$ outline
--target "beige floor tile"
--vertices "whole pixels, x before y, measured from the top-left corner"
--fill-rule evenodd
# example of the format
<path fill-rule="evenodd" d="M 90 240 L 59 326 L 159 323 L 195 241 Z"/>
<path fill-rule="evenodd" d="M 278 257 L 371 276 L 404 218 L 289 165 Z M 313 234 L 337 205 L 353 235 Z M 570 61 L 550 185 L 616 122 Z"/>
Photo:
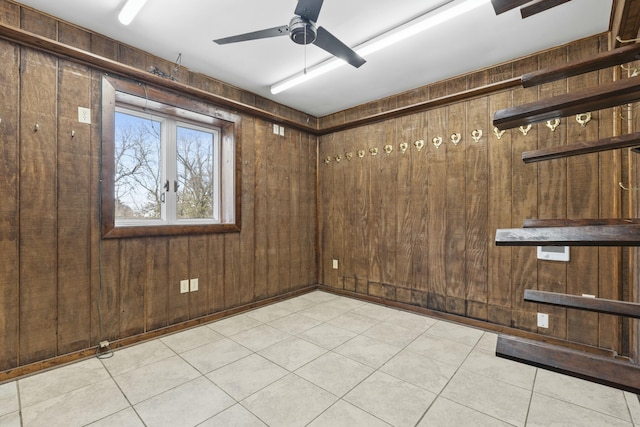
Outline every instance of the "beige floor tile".
<path fill-rule="evenodd" d="M 348 312 L 333 319 L 328 322 L 330 324 L 350 331 L 358 334 L 362 333 L 373 326 L 379 323 L 380 320 L 375 319 L 352 312 Z"/>
<path fill-rule="evenodd" d="M 284 340 L 292 336 L 276 328 L 264 324 L 248 330 L 232 336 L 231 339 L 249 349 L 253 351 L 258 351 Z"/>
<path fill-rule="evenodd" d="M 159 340 L 153 340 L 119 350 L 113 352 L 113 356 L 109 358 L 101 359 L 103 364 L 113 376 L 115 376 L 170 357 L 175 356 L 176 353 Z"/>
<path fill-rule="evenodd" d="M 331 305 L 337 308 L 347 311 L 355 309 L 361 306 L 366 304 L 366 302 L 358 300 L 351 298 L 340 296 L 334 299 L 327 302 L 327 304 Z"/>
<path fill-rule="evenodd" d="M 390 427 L 390 424 L 387 423 L 360 409 L 342 400 L 340 400 L 324 412 L 307 427 L 355 427 L 359 426 L 374 427 Z"/>
<path fill-rule="evenodd" d="M 420 335 L 420 331 L 409 329 L 396 325 L 384 322 L 375 325 L 363 333 L 363 335 L 398 347 L 405 347 Z"/>
<path fill-rule="evenodd" d="M 625 397 L 633 423 L 636 425 L 640 426 L 640 397 L 634 393 L 625 392 Z"/>
<path fill-rule="evenodd" d="M 262 356 L 290 371 L 293 371 L 317 358 L 328 351 L 326 349 L 299 338 L 295 337 L 291 337 L 264 349 L 258 352 Z"/>
<path fill-rule="evenodd" d="M 300 313 L 313 318 L 317 320 L 322 322 L 326 322 L 335 318 L 343 314 L 348 311 L 348 309 L 332 305 L 332 302 L 328 302 L 326 303 L 318 304 L 303 310 Z"/>
<path fill-rule="evenodd" d="M 280 306 L 274 304 L 262 307 L 245 313 L 246 316 L 256 320 L 260 322 L 265 323 L 270 322 L 285 316 L 292 314 L 292 311 L 286 309 Z"/>
<path fill-rule="evenodd" d="M 390 316 L 385 319 L 385 322 L 421 332 L 425 331 L 435 324 L 437 320 L 423 315 L 402 311 L 398 310 Z"/>
<path fill-rule="evenodd" d="M 397 314 L 397 310 L 383 306 L 375 304 L 368 303 L 351 311 L 353 313 L 365 316 L 374 319 L 378 321 L 383 321 L 392 316 Z"/>
<path fill-rule="evenodd" d="M 374 370 L 370 367 L 333 352 L 330 352 L 323 355 L 306 365 L 296 371 L 296 374 L 305 379 L 337 396 L 342 396 L 353 388 L 371 374 Z"/>
<path fill-rule="evenodd" d="M 274 327 L 292 335 L 296 335 L 314 327 L 322 323 L 322 322 L 311 317 L 296 313 L 284 317 L 268 323 L 268 325 Z"/>
<path fill-rule="evenodd" d="M 86 360 L 56 369 L 44 372 L 25 378 L 19 380 L 18 385 L 20 392 L 20 402 L 23 408 L 33 405 L 84 387 L 93 384 L 103 381 L 110 378 L 109 374 L 97 358 L 91 358 Z"/>
<path fill-rule="evenodd" d="M 177 353 L 181 353 L 221 339 L 225 337 L 206 326 L 201 326 L 163 337 L 160 340 L 170 348 Z"/>
<path fill-rule="evenodd" d="M 541 369 L 539 369 L 536 378 L 534 392 L 558 399 L 615 417 L 620 418 L 630 422 L 631 420 L 625 397 L 622 391 L 601 385 L 576 378 Z"/>
<path fill-rule="evenodd" d="M 438 321 L 426 331 L 426 334 L 443 338 L 466 345 L 471 347 L 475 346 L 483 335 L 484 331 L 466 326 L 460 325 L 453 323 L 442 321 Z"/>
<path fill-rule="evenodd" d="M 532 392 L 464 369 L 460 369 L 441 393 L 443 397 L 516 426 L 524 426 L 530 398 Z"/>
<path fill-rule="evenodd" d="M 175 356 L 139 368 L 114 377 L 119 386 L 128 399 L 132 404 L 136 404 L 196 378 L 201 374 L 179 356 Z"/>
<path fill-rule="evenodd" d="M 207 375 L 208 378 L 235 399 L 239 401 L 247 397 L 288 374 L 290 372 L 257 354 L 252 354 L 248 356 L 214 371 Z"/>
<path fill-rule="evenodd" d="M 267 427 L 264 423 L 239 404 L 236 404 L 217 415 L 197 426 L 199 427 Z"/>
<path fill-rule="evenodd" d="M 282 301 L 274 304 L 274 305 L 285 309 L 295 313 L 303 310 L 319 303 L 314 302 L 301 296 Z"/>
<path fill-rule="evenodd" d="M 435 394 L 384 373 L 376 372 L 347 394 L 343 399 L 348 402 L 373 415 L 395 426 L 413 426 L 417 423 L 436 397 Z"/>
<path fill-rule="evenodd" d="M 497 342 L 498 336 L 499 335 L 491 332 L 484 332 L 484 333 L 476 345 L 476 349 L 484 350 L 491 353 L 495 353 Z"/>
<path fill-rule="evenodd" d="M 398 353 L 402 348 L 393 346 L 374 339 L 360 335 L 333 350 L 335 352 L 369 366 L 377 369 Z"/>
<path fill-rule="evenodd" d="M 483 350 L 474 349 L 469 355 L 462 365 L 462 368 L 523 388 L 533 390 L 534 381 L 536 374 L 536 368 L 525 364 L 516 362 L 495 356 L 495 353 L 489 353 Z"/>
<path fill-rule="evenodd" d="M 12 412 L 14 413 L 9 413 L 5 415 L 0 416 L 0 426 L 5 427 L 21 427 L 21 422 L 20 413 L 18 412 Z"/>
<path fill-rule="evenodd" d="M 335 396 L 303 379 L 294 374 L 290 374 L 256 393 L 241 402 L 242 405 L 268 425 L 284 427 L 292 426 L 304 426 L 317 417 L 337 400 Z"/>
<path fill-rule="evenodd" d="M 129 404 L 112 379 L 108 379 L 103 381 L 87 386 L 22 409 L 23 427 L 54 426 L 63 426 L 68 427 L 85 425 L 127 408 Z"/>
<path fill-rule="evenodd" d="M 431 427 L 435 426 L 442 427 L 509 427 L 512 425 L 507 423 L 444 398 L 440 396 L 429 409 L 427 413 L 420 422 L 417 427 Z"/>
<path fill-rule="evenodd" d="M 194 426 L 205 421 L 220 412 L 236 403 L 233 399 L 206 378 L 201 377 L 184 384 L 136 405 L 135 408 L 147 427 L 164 426 Z"/>
<path fill-rule="evenodd" d="M 358 334 L 327 323 L 322 323 L 322 324 L 298 334 L 299 337 L 311 342 L 322 347 L 330 350 L 342 344 L 355 337 Z"/>
<path fill-rule="evenodd" d="M 338 297 L 337 295 L 326 292 L 320 291 L 313 291 L 302 295 L 301 294 L 300 298 L 304 298 L 317 303 L 322 303 L 330 301 Z"/>
<path fill-rule="evenodd" d="M 133 408 L 129 407 L 121 411 L 88 425 L 88 427 L 145 427 L 144 424 L 140 419 L 138 415 Z"/>
<path fill-rule="evenodd" d="M 390 360 L 379 369 L 381 371 L 437 394 L 441 392 L 455 373 L 457 368 L 451 365 L 414 353 L 410 351 L 404 350 Z"/>
<path fill-rule="evenodd" d="M 228 337 L 261 325 L 262 323 L 257 320 L 242 314 L 227 318 L 205 325 L 208 327 L 219 333 Z"/>
<path fill-rule="evenodd" d="M 201 374 L 206 374 L 217 369 L 247 356 L 252 353 L 252 351 L 230 339 L 225 338 L 181 354 L 181 357 L 198 370 Z"/>
<path fill-rule="evenodd" d="M 546 427 L 551 425 L 564 426 L 589 427 L 632 427 L 632 423 L 608 415 L 573 404 L 536 393 L 532 397 L 531 405 L 527 421 L 527 427 Z"/>
<path fill-rule="evenodd" d="M 19 410 L 18 392 L 17 385 L 17 381 L 13 381 L 5 384 L 0 384 L 0 417 L 17 411 Z"/>
<path fill-rule="evenodd" d="M 457 367 L 461 365 L 467 357 L 471 351 L 473 347 L 439 337 L 428 335 L 425 333 L 414 340 L 406 349 L 428 357 Z"/>

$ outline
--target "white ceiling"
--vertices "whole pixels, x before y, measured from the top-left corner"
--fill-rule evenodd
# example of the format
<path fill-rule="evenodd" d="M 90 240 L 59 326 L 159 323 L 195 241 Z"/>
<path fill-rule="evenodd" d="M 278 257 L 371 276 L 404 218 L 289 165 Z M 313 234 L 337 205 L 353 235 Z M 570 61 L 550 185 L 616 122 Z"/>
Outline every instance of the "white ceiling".
<path fill-rule="evenodd" d="M 315 116 L 322 116 L 383 97 L 540 51 L 609 30 L 613 0 L 573 0 L 542 13 L 523 20 L 518 9 L 496 16 L 490 1 L 468 14 L 366 57 L 367 63 L 358 69 L 348 66 L 341 67 L 316 79 L 276 95 L 270 94 L 270 86 L 302 70 L 305 62 L 305 47 L 294 44 L 287 36 L 218 46 L 212 39 L 288 24 L 296 5 L 296 0 L 181 0 L 149 0 L 129 26 L 120 25 L 117 16 L 124 0 L 22 0 L 18 2 L 149 52 L 172 62 L 182 53 L 181 64 L 191 70 L 202 73 Z M 427 12 L 444 0 L 325 0 L 317 24 L 324 27 L 349 46 L 354 47 L 378 35 Z M 306 63 L 311 66 L 331 56 L 316 46 L 306 46 Z M 449 7 L 462 0 L 453 0 Z"/>

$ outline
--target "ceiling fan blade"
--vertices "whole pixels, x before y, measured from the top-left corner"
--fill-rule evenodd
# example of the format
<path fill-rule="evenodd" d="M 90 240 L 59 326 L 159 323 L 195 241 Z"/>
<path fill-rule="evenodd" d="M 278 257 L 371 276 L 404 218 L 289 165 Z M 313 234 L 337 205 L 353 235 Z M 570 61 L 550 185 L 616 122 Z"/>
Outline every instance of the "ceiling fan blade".
<path fill-rule="evenodd" d="M 357 68 L 358 68 L 367 61 L 334 36 L 328 31 L 322 27 L 317 27 L 317 37 L 314 44 L 335 56 L 342 59 Z"/>
<path fill-rule="evenodd" d="M 276 27 L 271 28 L 243 34 L 212 40 L 216 43 L 221 45 L 224 44 L 240 42 L 244 41 L 260 39 L 280 36 L 289 34 L 289 27 L 286 25 L 282 26 Z"/>
<path fill-rule="evenodd" d="M 299 0 L 296 8 L 294 13 L 297 15 L 315 23 L 318 19 L 319 14 L 324 0 Z"/>

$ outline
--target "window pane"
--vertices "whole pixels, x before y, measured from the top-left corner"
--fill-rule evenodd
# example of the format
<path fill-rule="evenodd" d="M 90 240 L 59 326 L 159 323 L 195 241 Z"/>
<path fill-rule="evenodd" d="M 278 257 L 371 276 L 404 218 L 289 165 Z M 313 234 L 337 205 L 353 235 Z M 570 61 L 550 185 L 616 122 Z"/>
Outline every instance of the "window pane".
<path fill-rule="evenodd" d="M 161 219 L 161 159 L 160 155 L 161 149 L 160 122 L 148 118 L 144 118 L 120 112 L 115 112 L 115 213 L 116 219 Z"/>
<path fill-rule="evenodd" d="M 177 219 L 198 219 L 214 217 L 214 134 L 210 132 L 177 126 L 176 152 L 177 158 L 177 177 L 179 186 L 177 192 Z"/>

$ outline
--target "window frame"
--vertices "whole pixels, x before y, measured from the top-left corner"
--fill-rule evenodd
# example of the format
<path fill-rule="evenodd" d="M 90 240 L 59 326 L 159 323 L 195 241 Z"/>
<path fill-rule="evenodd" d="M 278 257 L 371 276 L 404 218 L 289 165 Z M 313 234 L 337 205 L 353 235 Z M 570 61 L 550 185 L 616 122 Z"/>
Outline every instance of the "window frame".
<path fill-rule="evenodd" d="M 164 89 L 109 76 L 102 76 L 100 183 L 101 219 L 101 233 L 103 238 L 145 237 L 158 236 L 240 232 L 241 219 L 241 117 L 211 104 Z M 221 223 L 205 224 L 182 223 L 143 225 L 116 225 L 115 216 L 115 112 L 117 107 L 134 110 L 141 106 L 129 105 L 121 100 L 132 100 L 138 98 L 153 106 L 149 111 L 160 116 L 169 116 L 178 123 L 198 126 L 183 115 L 193 113 L 207 117 L 207 125 L 218 128 L 220 133 L 219 140 L 222 160 L 226 165 L 221 165 Z"/>

